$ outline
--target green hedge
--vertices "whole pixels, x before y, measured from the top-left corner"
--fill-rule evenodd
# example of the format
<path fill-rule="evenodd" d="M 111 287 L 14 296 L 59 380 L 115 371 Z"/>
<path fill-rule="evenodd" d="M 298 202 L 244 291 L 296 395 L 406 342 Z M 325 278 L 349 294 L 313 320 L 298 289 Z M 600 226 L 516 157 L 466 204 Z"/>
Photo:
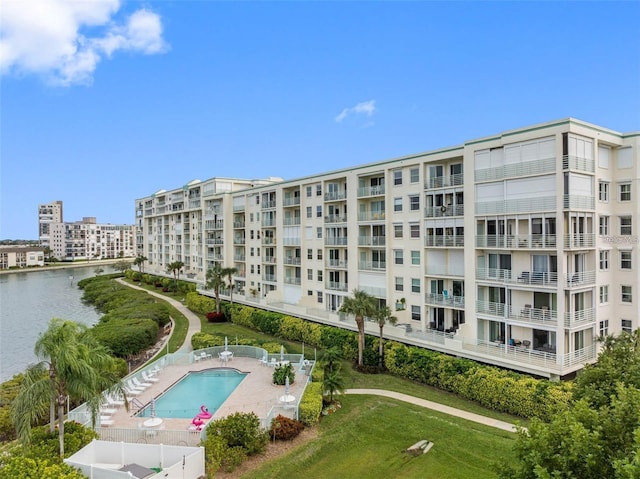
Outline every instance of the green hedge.
<path fill-rule="evenodd" d="M 187 293 L 185 303 L 190 310 L 201 314 L 205 314 L 212 311 L 216 311 L 216 303 L 214 299 L 202 295 L 194 291 Z"/>
<path fill-rule="evenodd" d="M 153 346 L 157 340 L 159 329 L 158 324 L 150 319 L 137 319 L 116 319 L 106 322 L 101 322 L 95 325 L 91 330 L 94 337 L 109 349 L 114 356 L 124 358 L 138 353 Z"/>
<path fill-rule="evenodd" d="M 318 422 L 321 415 L 323 405 L 322 390 L 322 383 L 318 382 L 313 382 L 308 384 L 303 395 L 299 405 L 299 420 L 306 426 L 313 426 Z"/>

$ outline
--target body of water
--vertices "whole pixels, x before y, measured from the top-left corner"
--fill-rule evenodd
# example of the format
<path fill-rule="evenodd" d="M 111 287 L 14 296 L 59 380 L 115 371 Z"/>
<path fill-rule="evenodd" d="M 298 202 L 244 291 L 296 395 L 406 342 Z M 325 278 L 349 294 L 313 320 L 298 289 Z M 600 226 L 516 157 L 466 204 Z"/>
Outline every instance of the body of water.
<path fill-rule="evenodd" d="M 84 305 L 81 300 L 82 292 L 77 286 L 78 281 L 85 278 L 95 276 L 95 266 L 69 268 L 61 267 L 52 270 L 7 273 L 0 275 L 0 382 L 6 381 L 17 373 L 24 371 L 27 366 L 37 361 L 34 351 L 34 345 L 40 333 L 47 329 L 49 321 L 55 317 L 72 320 L 91 326 L 97 322 L 101 315 L 92 307 Z"/>

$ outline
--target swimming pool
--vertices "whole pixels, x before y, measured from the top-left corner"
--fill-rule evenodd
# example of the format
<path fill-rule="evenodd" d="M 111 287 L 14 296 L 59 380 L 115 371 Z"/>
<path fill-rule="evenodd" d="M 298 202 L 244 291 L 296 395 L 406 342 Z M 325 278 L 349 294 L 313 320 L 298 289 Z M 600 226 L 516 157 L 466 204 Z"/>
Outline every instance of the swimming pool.
<path fill-rule="evenodd" d="M 212 414 L 216 411 L 248 374 L 230 369 L 216 369 L 197 372 L 190 372 L 172 386 L 161 395 L 155 399 L 155 416 L 163 418 L 194 418 L 200 411 L 200 407 L 204 404 Z M 143 417 L 151 417 L 151 402 L 136 415 Z"/>

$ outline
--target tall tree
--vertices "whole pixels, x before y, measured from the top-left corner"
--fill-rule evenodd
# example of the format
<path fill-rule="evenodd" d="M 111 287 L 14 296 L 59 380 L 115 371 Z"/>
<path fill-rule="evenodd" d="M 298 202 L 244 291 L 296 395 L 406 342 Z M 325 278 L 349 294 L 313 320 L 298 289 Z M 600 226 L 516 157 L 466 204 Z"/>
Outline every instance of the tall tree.
<path fill-rule="evenodd" d="M 176 261 L 169 263 L 167 266 L 167 272 L 172 273 L 174 277 L 177 286 L 177 282 L 182 269 L 184 267 L 184 263 L 181 261 Z"/>
<path fill-rule="evenodd" d="M 232 310 L 233 304 L 233 291 L 234 287 L 233 280 L 233 275 L 234 275 L 238 272 L 237 268 L 233 267 L 225 267 L 227 268 L 223 268 L 223 274 L 227 277 L 228 281 L 229 292 L 231 307 L 232 308 L 229 309 L 230 315 Z"/>
<path fill-rule="evenodd" d="M 383 367 L 383 357 L 384 353 L 383 344 L 383 329 L 386 323 L 393 325 L 397 323 L 397 317 L 393 315 L 390 308 L 386 305 L 379 308 L 374 312 L 374 317 L 378 323 L 379 329 L 379 367 Z"/>
<path fill-rule="evenodd" d="M 231 281 L 232 275 L 237 272 L 236 268 L 223 268 L 220 263 L 215 263 L 213 267 L 208 269 L 206 273 L 206 278 L 205 289 L 213 289 L 216 300 L 216 312 L 220 314 L 220 301 L 219 297 L 220 293 L 220 289 L 226 287 L 225 278 L 228 277 Z"/>
<path fill-rule="evenodd" d="M 134 259 L 133 264 L 138 267 L 140 272 L 144 274 L 144 263 L 149 260 L 148 259 L 148 258 L 142 255 L 139 255 Z"/>
<path fill-rule="evenodd" d="M 86 326 L 75 322 L 57 318 L 53 318 L 49 324 L 48 329 L 40 335 L 35 345 L 34 351 L 40 362 L 28 368 L 19 392 L 12 404 L 12 418 L 18 437 L 28 443 L 31 437 L 31 428 L 35 421 L 46 413 L 48 407 L 50 412 L 50 431 L 54 431 L 56 416 L 59 435 L 59 446 L 60 456 L 64 456 L 64 414 L 67 397 L 87 402 L 95 417 L 101 402 L 101 393 L 105 390 L 117 390 L 122 388 L 116 372 L 115 360 L 104 347 L 97 342 Z"/>
<path fill-rule="evenodd" d="M 358 365 L 363 366 L 363 355 L 365 344 L 365 340 L 364 321 L 366 317 L 370 317 L 374 314 L 375 308 L 375 298 L 362 290 L 353 289 L 353 297 L 346 297 L 343 302 L 339 311 L 343 313 L 354 315 L 358 331 Z"/>
<path fill-rule="evenodd" d="M 112 267 L 113 269 L 122 273 L 123 273 L 131 267 L 131 263 L 127 261 L 122 260 L 113 264 Z"/>

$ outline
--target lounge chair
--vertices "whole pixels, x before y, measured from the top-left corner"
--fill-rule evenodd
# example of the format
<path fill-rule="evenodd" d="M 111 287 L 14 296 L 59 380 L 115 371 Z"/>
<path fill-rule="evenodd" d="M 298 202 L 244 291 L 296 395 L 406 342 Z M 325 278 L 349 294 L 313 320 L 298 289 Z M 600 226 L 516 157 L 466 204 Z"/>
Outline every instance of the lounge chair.
<path fill-rule="evenodd" d="M 138 387 L 139 389 L 143 389 L 143 390 L 153 385 L 152 384 L 152 383 L 145 382 L 141 382 L 137 377 L 135 377 L 131 379 L 134 385 Z"/>
<path fill-rule="evenodd" d="M 143 371 L 142 374 L 143 379 L 147 382 L 150 383 L 156 383 L 160 380 L 158 378 L 152 377 L 147 374 L 147 372 Z"/>
<path fill-rule="evenodd" d="M 142 393 L 142 391 L 137 389 L 133 389 L 129 387 L 124 387 L 125 394 L 129 397 L 133 397 L 138 396 Z"/>
<path fill-rule="evenodd" d="M 114 423 L 113 419 L 109 416 L 100 416 L 100 426 L 103 427 L 107 427 L 113 425 Z"/>
<path fill-rule="evenodd" d="M 106 408 L 100 408 L 100 414 L 104 416 L 102 417 L 110 416 L 116 413 L 118 409 L 105 407 Z"/>
<path fill-rule="evenodd" d="M 123 399 L 121 399 L 117 398 L 112 395 L 106 395 L 105 398 L 106 405 L 110 407 L 114 407 L 112 406 L 119 407 L 124 406 L 125 402 Z"/>

